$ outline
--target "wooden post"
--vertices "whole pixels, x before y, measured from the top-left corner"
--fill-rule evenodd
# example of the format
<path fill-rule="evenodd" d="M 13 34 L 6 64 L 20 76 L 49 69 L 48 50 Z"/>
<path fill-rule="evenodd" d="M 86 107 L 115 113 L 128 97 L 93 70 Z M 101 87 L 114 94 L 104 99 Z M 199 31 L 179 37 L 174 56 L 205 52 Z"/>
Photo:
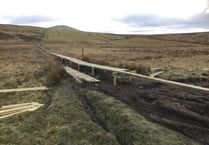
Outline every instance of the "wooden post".
<path fill-rule="evenodd" d="M 117 75 L 116 77 L 117 72 L 113 72 L 112 74 L 113 78 L 113 85 L 116 86 L 117 84 Z"/>
<path fill-rule="evenodd" d="M 132 76 L 130 74 L 129 76 L 129 80 L 131 83 L 132 79 Z"/>
<path fill-rule="evenodd" d="M 91 73 L 94 77 L 94 67 L 91 67 Z"/>
<path fill-rule="evenodd" d="M 115 76 L 113 76 L 113 85 L 116 86 L 117 84 L 117 77 Z"/>
<path fill-rule="evenodd" d="M 129 81 L 132 81 L 132 75 L 129 75 Z M 137 71 L 135 70 L 133 70 L 129 72 L 133 73 L 137 73 Z"/>

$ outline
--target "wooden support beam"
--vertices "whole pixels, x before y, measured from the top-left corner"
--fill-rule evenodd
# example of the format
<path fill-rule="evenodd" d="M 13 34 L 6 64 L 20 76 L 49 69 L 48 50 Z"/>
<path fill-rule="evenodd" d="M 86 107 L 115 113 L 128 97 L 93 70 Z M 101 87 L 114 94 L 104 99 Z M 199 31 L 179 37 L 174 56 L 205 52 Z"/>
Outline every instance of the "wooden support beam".
<path fill-rule="evenodd" d="M 132 76 L 130 74 L 129 76 L 129 80 L 131 83 L 132 79 Z"/>
<path fill-rule="evenodd" d="M 129 80 L 131 83 L 132 79 L 132 75 L 129 75 Z M 129 72 L 133 73 L 137 73 L 137 71 L 135 70 L 133 70 Z"/>
<path fill-rule="evenodd" d="M 67 66 L 69 66 L 70 62 L 69 60 L 65 60 L 67 61 Z"/>
<path fill-rule="evenodd" d="M 113 76 L 113 85 L 116 86 L 117 84 L 117 77 L 115 76 Z"/>
<path fill-rule="evenodd" d="M 87 82 L 95 83 L 99 83 L 100 81 L 98 79 L 94 78 L 91 76 L 85 74 L 69 67 L 64 67 L 67 73 L 73 77 L 77 82 L 82 83 L 82 79 L 83 80 Z"/>
<path fill-rule="evenodd" d="M 113 72 L 112 74 L 113 78 L 113 85 L 116 86 L 117 84 L 117 79 L 121 79 L 121 77 L 119 77 L 117 72 Z"/>
<path fill-rule="evenodd" d="M 94 67 L 91 67 L 91 73 L 94 77 Z"/>

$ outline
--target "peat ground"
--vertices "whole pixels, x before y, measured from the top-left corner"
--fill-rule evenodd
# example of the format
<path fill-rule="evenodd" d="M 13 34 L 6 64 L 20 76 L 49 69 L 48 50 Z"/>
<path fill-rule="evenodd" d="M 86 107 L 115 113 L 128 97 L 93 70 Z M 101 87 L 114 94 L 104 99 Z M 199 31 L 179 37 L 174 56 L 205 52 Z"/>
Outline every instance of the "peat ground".
<path fill-rule="evenodd" d="M 99 122 L 97 118 L 95 119 L 96 116 L 92 115 L 94 111 L 92 107 L 85 100 L 86 93 L 90 90 L 96 90 L 105 94 L 116 98 L 127 104 L 137 112 L 142 115 L 147 119 L 153 122 L 159 123 L 160 125 L 165 126 L 171 129 L 181 133 L 205 145 L 209 145 L 209 92 L 206 92 L 179 86 L 173 85 L 164 84 L 157 82 L 139 78 L 134 78 L 132 82 L 125 81 L 121 83 L 116 86 L 113 86 L 111 80 L 104 80 L 99 84 L 81 84 L 73 83 L 72 79 L 69 78 L 71 82 L 68 87 L 74 91 L 83 101 L 82 101 L 87 110 L 91 110 L 90 115 L 93 119 L 98 124 Z M 101 126 L 103 124 L 99 124 Z M 89 111 L 86 112 L 89 113 Z"/>

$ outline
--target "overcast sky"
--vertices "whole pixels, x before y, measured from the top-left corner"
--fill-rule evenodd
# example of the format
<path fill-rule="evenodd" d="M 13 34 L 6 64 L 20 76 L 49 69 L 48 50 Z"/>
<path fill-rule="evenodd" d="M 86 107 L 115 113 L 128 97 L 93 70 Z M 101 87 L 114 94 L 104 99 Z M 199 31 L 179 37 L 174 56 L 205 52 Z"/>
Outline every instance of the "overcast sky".
<path fill-rule="evenodd" d="M 207 0 L 0 0 L 0 23 L 6 24 L 30 25 L 35 26 L 48 27 L 56 25 L 66 25 L 80 30 L 87 31 L 97 32 L 142 34 L 171 33 L 188 32 L 209 31 L 209 14 L 207 10 L 208 6 Z"/>

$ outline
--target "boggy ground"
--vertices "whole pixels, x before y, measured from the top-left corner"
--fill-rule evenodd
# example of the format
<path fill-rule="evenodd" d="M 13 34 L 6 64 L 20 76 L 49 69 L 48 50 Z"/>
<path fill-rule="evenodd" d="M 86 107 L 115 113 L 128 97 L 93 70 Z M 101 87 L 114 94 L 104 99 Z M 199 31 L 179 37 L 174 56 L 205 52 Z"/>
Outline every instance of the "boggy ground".
<path fill-rule="evenodd" d="M 99 84 L 95 85 L 86 84 L 76 85 L 73 83 L 69 84 L 72 89 L 80 96 L 85 97 L 87 90 L 96 90 L 102 92 L 107 95 L 112 96 L 118 99 L 132 107 L 135 110 L 149 120 L 160 124 L 183 134 L 205 145 L 209 145 L 209 92 L 200 91 L 193 89 L 183 87 L 179 86 L 164 84 L 144 79 L 138 78 L 134 78 L 134 81 L 130 82 L 123 82 L 113 88 L 112 82 L 107 80 L 103 81 Z"/>

